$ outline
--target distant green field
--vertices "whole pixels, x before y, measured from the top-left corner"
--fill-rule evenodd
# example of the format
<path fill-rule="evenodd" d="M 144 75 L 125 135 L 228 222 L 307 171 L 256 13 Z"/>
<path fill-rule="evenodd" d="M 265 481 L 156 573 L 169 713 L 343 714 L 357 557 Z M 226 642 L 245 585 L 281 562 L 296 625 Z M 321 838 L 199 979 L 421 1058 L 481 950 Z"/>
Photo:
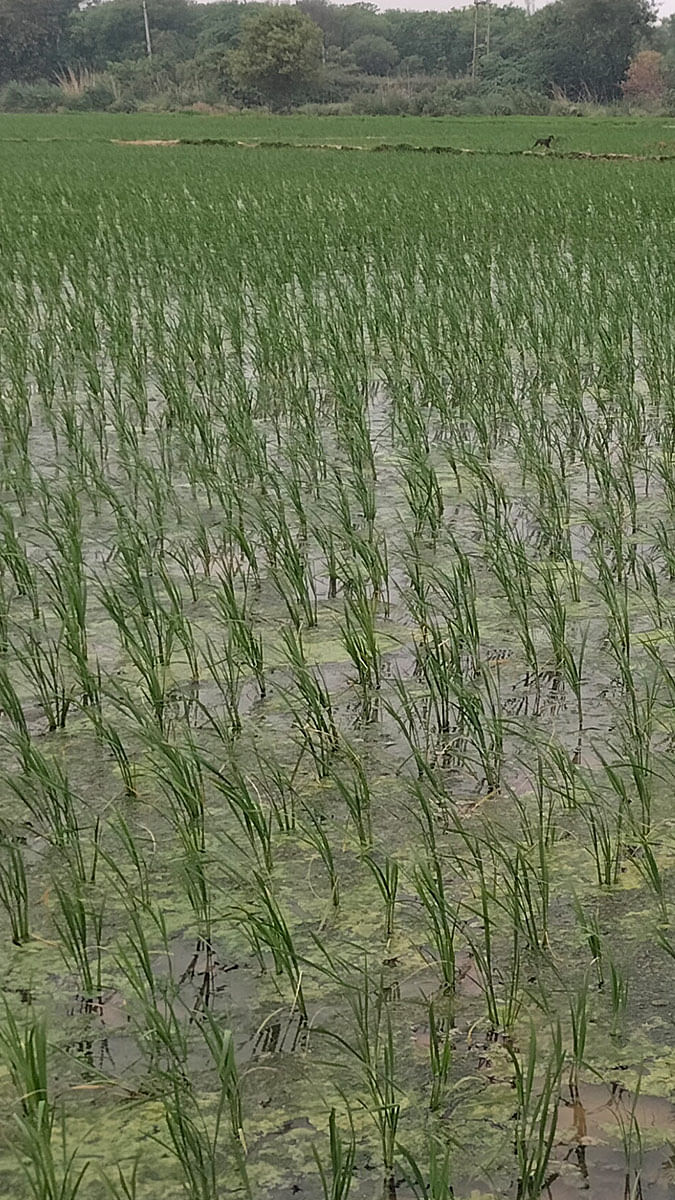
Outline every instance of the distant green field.
<path fill-rule="evenodd" d="M 352 117 L 268 116 L 250 113 L 231 116 L 208 116 L 193 114 L 96 114 L 3 115 L 0 119 L 0 140 L 15 138 L 31 140 L 49 139 L 122 139 L 222 138 L 249 141 L 272 141 L 315 142 L 372 146 L 382 142 L 448 146 L 485 151 L 513 151 L 529 149 L 537 137 L 555 134 L 557 150 L 564 152 L 624 153 L 654 155 L 675 153 L 675 118 L 649 118 L 481 117 L 443 118 L 421 117 Z"/>

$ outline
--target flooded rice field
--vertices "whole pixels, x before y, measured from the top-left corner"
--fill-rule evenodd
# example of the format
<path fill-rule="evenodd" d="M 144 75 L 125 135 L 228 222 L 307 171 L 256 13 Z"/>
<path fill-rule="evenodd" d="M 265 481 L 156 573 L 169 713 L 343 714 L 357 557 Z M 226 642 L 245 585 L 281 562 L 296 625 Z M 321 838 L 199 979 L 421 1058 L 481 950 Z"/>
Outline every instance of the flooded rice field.
<path fill-rule="evenodd" d="M 663 1200 L 675 1194 L 674 1020 L 675 342 L 671 185 L 659 165 L 471 160 L 242 151 L 217 156 L 195 146 L 152 157 L 75 144 L 8 147 L 0 174 L 0 1195 L 23 1200 L 207 1200 L 238 1195 L 262 1200 L 571 1200 Z"/>

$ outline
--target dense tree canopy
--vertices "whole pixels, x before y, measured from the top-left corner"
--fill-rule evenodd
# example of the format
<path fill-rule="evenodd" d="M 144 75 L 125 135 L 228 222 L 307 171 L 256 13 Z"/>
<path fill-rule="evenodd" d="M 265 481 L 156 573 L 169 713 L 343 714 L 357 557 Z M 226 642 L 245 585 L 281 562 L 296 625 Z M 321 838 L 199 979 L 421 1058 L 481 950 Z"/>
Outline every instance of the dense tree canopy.
<path fill-rule="evenodd" d="M 146 0 L 151 31 L 155 77 L 176 88 L 185 80 L 201 81 L 215 100 L 233 84 L 242 99 L 253 93 L 282 105 L 295 98 L 344 99 L 379 76 L 433 77 L 435 87 L 465 79 L 487 90 L 519 89 L 522 93 L 608 100 L 622 97 L 628 68 L 642 50 L 663 54 L 663 91 L 675 82 L 675 19 L 656 27 L 652 0 L 555 0 L 529 16 L 523 6 L 491 3 L 439 12 L 379 11 L 373 2 L 339 4 L 326 0 L 306 0 L 269 7 L 249 0 L 208 3 L 185 0 Z M 146 45 L 141 0 L 92 0 L 83 8 L 74 0 L 0 0 L 0 81 L 54 80 L 61 71 L 115 71 L 120 79 L 150 78 L 144 64 Z"/>
<path fill-rule="evenodd" d="M 539 11 L 533 21 L 531 72 L 539 85 L 554 86 L 569 94 L 579 96 L 587 95 L 603 99 L 610 99 L 618 95 L 632 55 L 656 17 L 655 10 L 649 0 L 558 0 Z"/>
<path fill-rule="evenodd" d="M 378 35 L 367 35 L 356 40 L 349 48 L 351 56 L 358 67 L 368 74 L 384 76 L 388 74 L 399 60 L 399 53 L 395 45 L 387 39 Z"/>
<path fill-rule="evenodd" d="M 244 89 L 251 88 L 277 107 L 284 107 L 318 77 L 322 57 L 323 39 L 320 29 L 307 15 L 297 8 L 283 5 L 273 8 L 266 8 L 248 17 L 243 28 L 239 49 L 232 53 L 232 72 L 235 83 Z"/>
<path fill-rule="evenodd" d="M 0 0 L 0 79 L 34 79 L 56 69 L 65 50 L 64 45 L 69 17 L 77 7 L 77 0 Z"/>

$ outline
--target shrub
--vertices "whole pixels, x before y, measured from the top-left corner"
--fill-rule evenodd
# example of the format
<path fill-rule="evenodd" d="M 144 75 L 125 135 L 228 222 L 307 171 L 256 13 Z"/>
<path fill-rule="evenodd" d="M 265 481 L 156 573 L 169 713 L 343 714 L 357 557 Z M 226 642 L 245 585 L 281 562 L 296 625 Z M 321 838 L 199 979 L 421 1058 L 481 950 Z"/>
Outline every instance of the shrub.
<path fill-rule="evenodd" d="M 136 101 L 132 96 L 121 96 L 114 100 L 109 106 L 108 111 L 115 113 L 133 113 L 138 111 L 138 105 Z"/>
<path fill-rule="evenodd" d="M 16 83 L 9 83 L 0 92 L 0 111 L 11 113 L 36 112 L 44 112 L 55 111 L 63 99 L 60 88 L 43 80 L 32 84 Z"/>
<path fill-rule="evenodd" d="M 78 93 L 72 93 L 61 97 L 61 105 L 70 111 L 80 112 L 85 111 L 105 111 L 115 102 L 116 98 L 114 91 L 107 83 L 98 82 L 84 89 Z"/>
<path fill-rule="evenodd" d="M 390 88 L 381 88 L 373 92 L 366 92 L 360 91 L 354 94 L 351 101 L 352 111 L 357 115 L 375 115 L 394 116 L 407 115 L 411 110 L 411 98 L 402 88 L 392 87 Z"/>

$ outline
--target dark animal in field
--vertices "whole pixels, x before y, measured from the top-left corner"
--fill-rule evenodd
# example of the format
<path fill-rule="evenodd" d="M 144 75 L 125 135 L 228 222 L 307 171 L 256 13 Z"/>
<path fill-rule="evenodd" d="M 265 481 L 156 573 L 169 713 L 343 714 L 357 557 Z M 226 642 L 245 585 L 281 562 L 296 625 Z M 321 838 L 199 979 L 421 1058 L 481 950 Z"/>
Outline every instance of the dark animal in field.
<path fill-rule="evenodd" d="M 535 141 L 533 148 L 542 147 L 547 149 L 551 149 L 554 139 L 554 135 L 551 135 L 545 138 L 540 138 Z"/>

